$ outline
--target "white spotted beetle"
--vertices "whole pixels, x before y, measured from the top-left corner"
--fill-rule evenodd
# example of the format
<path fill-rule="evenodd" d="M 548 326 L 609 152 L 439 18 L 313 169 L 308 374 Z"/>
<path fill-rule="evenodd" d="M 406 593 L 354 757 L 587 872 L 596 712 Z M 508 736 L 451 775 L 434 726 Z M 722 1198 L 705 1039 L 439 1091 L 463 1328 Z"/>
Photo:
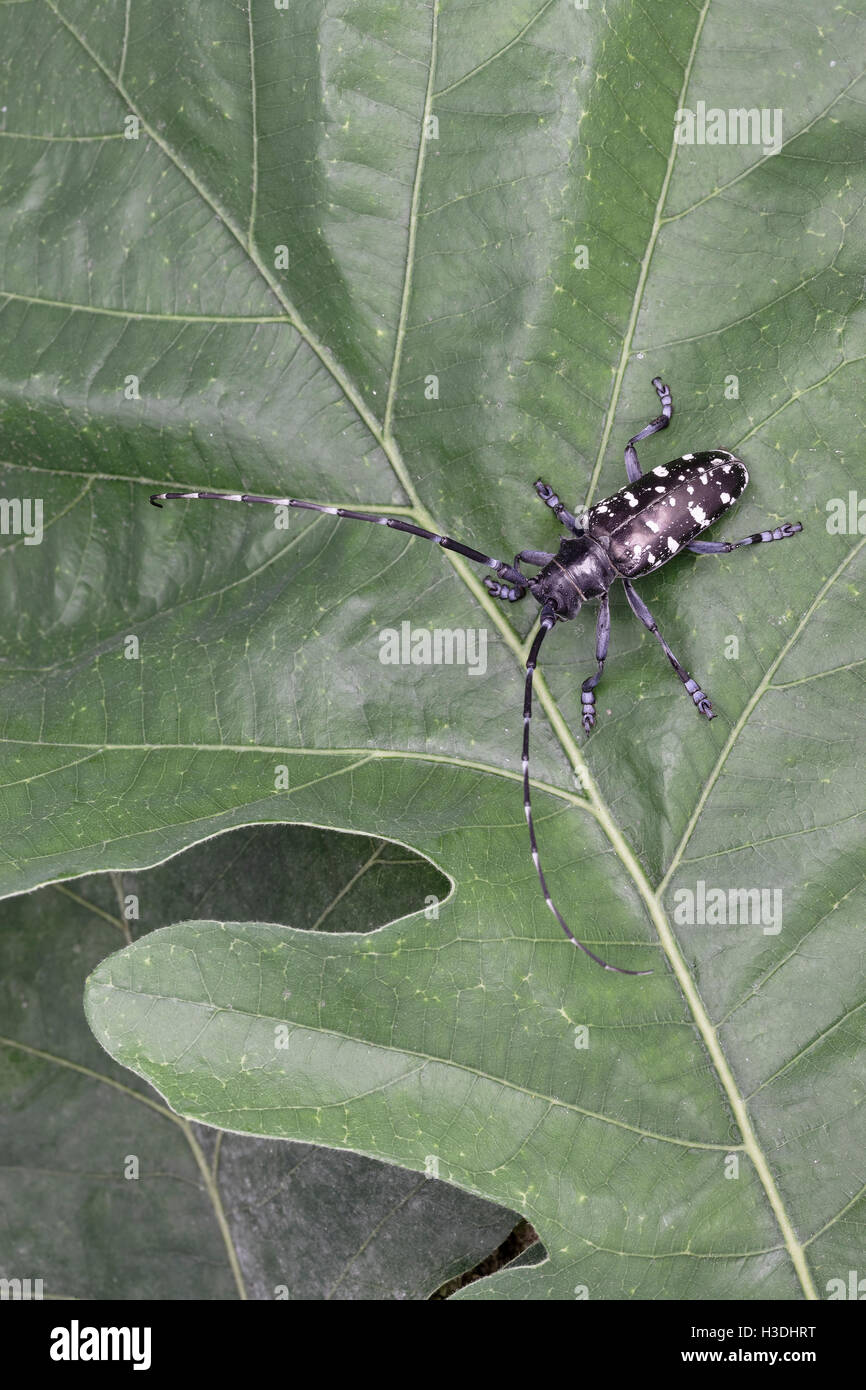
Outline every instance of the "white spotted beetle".
<path fill-rule="evenodd" d="M 559 621 L 574 619 L 585 602 L 600 600 L 596 631 L 597 671 L 582 684 L 582 723 L 587 733 L 595 723 L 595 689 L 603 672 L 610 636 L 609 590 L 617 580 L 622 580 L 629 606 L 648 630 L 655 636 L 698 710 L 708 719 L 715 717 L 708 697 L 675 656 L 631 582 L 658 569 L 684 549 L 700 554 L 726 553 L 740 547 L 787 538 L 802 530 L 801 523 L 790 523 L 731 542 L 696 540 L 740 498 L 750 479 L 744 462 L 724 449 L 688 454 L 641 475 L 635 444 L 667 426 L 673 414 L 672 400 L 668 387 L 656 376 L 653 381 L 663 412 L 629 440 L 624 453 L 628 484 L 578 517 L 571 513 L 547 484 L 538 479 L 534 489 L 570 533 L 561 539 L 557 553 L 526 549 L 518 552 L 511 565 L 396 517 L 371 514 L 292 498 L 216 492 L 166 492 L 153 495 L 150 502 L 159 507 L 164 500 L 187 499 L 224 500 L 305 509 L 382 525 L 436 542 L 494 571 L 499 578 L 484 580 L 492 595 L 513 603 L 531 593 L 541 607 L 540 624 L 526 662 L 522 759 L 525 810 L 532 856 L 547 905 L 570 940 L 604 969 L 628 975 L 647 975 L 653 972 L 625 970 L 602 960 L 574 936 L 552 899 L 541 867 L 531 809 L 529 773 L 529 744 L 533 675 L 544 636 Z M 540 569 L 533 578 L 523 573 L 521 563 Z"/>

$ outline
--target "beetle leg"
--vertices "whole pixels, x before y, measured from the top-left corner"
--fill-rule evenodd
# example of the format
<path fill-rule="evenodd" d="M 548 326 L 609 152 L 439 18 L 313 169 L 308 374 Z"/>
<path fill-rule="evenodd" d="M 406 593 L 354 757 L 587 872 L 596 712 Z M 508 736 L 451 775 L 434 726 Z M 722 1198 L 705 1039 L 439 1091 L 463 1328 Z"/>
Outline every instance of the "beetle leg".
<path fill-rule="evenodd" d="M 560 522 L 576 533 L 580 531 L 575 516 L 561 502 L 554 490 L 539 478 L 534 485 L 536 491 L 541 500 L 554 511 L 555 515 Z"/>
<path fill-rule="evenodd" d="M 487 575 L 484 580 L 485 586 L 492 596 L 507 602 L 516 602 L 524 598 L 528 589 L 521 587 L 511 584 L 501 583 Z"/>
<path fill-rule="evenodd" d="M 742 539 L 732 542 L 694 541 L 687 548 L 695 553 L 702 554 L 728 553 L 739 547 L 788 538 L 803 530 L 802 523 L 786 523 L 774 529 L 752 534 Z"/>
<path fill-rule="evenodd" d="M 628 441 L 625 451 L 625 463 L 628 480 L 634 483 L 642 474 L 635 448 L 635 444 L 667 426 L 673 414 L 672 398 L 669 389 L 657 376 L 652 381 L 662 406 L 662 413 Z"/>
<path fill-rule="evenodd" d="M 666 641 L 659 631 L 650 611 L 635 591 L 628 580 L 623 580 L 626 596 L 633 611 L 646 627 L 658 640 L 684 686 L 686 691 L 690 695 L 699 711 L 709 720 L 715 716 L 709 699 L 677 659 Z"/>
<path fill-rule="evenodd" d="M 544 567 L 554 558 L 554 554 L 544 551 L 527 549 L 520 552 L 515 556 L 514 563 L 515 568 L 519 567 L 519 563 L 531 564 L 538 567 Z"/>
<path fill-rule="evenodd" d="M 523 581 L 523 586 L 501 583 L 489 576 L 485 578 L 484 582 L 491 595 L 508 602 L 515 602 L 524 598 L 531 581 L 529 577 L 523 576 L 519 568 L 521 563 L 530 564 L 540 567 L 547 565 L 554 557 L 551 553 L 535 550 L 523 550 L 514 556 L 513 572 L 520 574 Z"/>
<path fill-rule="evenodd" d="M 588 733 L 595 723 L 595 689 L 601 677 L 608 652 L 610 633 L 610 614 L 608 593 L 604 593 L 601 598 L 596 630 L 596 657 L 598 665 L 596 673 L 584 681 L 581 688 L 582 716 L 584 731 Z"/>

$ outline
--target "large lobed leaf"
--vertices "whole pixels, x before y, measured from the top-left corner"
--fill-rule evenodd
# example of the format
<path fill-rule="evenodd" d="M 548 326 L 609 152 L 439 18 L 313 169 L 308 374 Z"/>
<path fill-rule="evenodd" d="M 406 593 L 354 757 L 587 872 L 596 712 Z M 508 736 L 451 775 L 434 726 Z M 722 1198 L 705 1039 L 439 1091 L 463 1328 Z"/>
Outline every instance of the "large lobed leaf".
<path fill-rule="evenodd" d="M 862 346 L 862 22 L 853 12 L 788 8 L 785 29 L 745 4 L 663 7 L 467 4 L 132 5 L 53 0 L 2 9 L 8 109 L 2 194 L 5 494 L 45 498 L 43 545 L 4 535 L 2 890 L 9 894 L 90 870 L 151 865 L 221 830 L 261 821 L 297 821 L 383 837 L 418 849 L 454 883 L 435 923 L 420 914 L 363 937 L 311 936 L 286 924 L 181 922 L 127 949 L 96 970 L 87 996 L 90 1024 L 113 1057 L 152 1081 L 179 1112 L 233 1130 L 347 1148 L 440 1176 L 525 1212 L 541 1234 L 549 1259 L 476 1286 L 493 1297 L 802 1297 L 857 1265 L 864 1131 L 857 1064 L 864 993 L 858 613 L 863 537 L 827 531 L 826 502 L 857 488 Z M 800 518 L 798 539 L 721 558 L 682 557 L 640 588 L 673 647 L 711 693 L 720 718 L 708 726 L 691 712 L 660 651 L 617 596 L 598 730 L 578 749 L 580 681 L 594 667 L 591 620 L 549 638 L 533 740 L 536 815 L 548 881 L 576 931 L 600 953 L 651 978 L 604 975 L 570 947 L 543 905 L 528 853 L 519 782 L 522 645 L 532 614 L 497 608 L 468 567 L 396 532 L 302 514 L 278 531 L 267 512 L 195 503 L 150 510 L 147 493 L 172 486 L 274 492 L 402 510 L 507 559 L 519 546 L 555 547 L 558 527 L 531 492 L 539 473 L 574 503 L 622 484 L 622 443 L 653 413 L 653 373 L 671 382 L 678 413 L 671 431 L 640 446 L 645 467 L 692 449 L 724 445 L 747 458 L 753 481 L 727 535 Z M 416 627 L 487 627 L 488 669 L 382 665 L 378 633 L 408 620 Z M 673 144 L 675 109 L 706 105 L 782 109 L 784 149 Z M 709 887 L 782 891 L 783 929 L 673 923 L 678 891 Z"/>
<path fill-rule="evenodd" d="M 426 1299 L 448 1278 L 472 1267 L 509 1234 L 514 1215 L 432 1177 L 320 1146 L 226 1134 L 185 1121 L 101 1049 L 84 1019 L 81 996 L 86 977 L 120 942 L 138 939 L 179 912 L 207 915 L 217 902 L 235 912 L 278 920 L 287 911 L 308 929 L 331 932 L 371 926 L 414 909 L 423 893 L 443 893 L 439 877 L 428 864 L 423 869 L 387 844 L 300 827 L 249 827 L 204 843 L 145 873 L 102 874 L 44 888 L 6 903 L 1 937 L 0 1006 L 4 1036 L 0 1054 L 0 1208 L 4 1212 L 0 1257 L 3 1277 L 40 1277 L 46 1297 L 139 1299 Z"/>

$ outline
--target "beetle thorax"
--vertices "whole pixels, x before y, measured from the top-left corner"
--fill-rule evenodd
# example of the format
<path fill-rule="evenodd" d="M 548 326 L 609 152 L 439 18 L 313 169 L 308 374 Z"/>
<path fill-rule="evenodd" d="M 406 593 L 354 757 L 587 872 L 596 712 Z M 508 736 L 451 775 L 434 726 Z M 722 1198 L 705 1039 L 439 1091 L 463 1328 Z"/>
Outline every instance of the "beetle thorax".
<path fill-rule="evenodd" d="M 533 592 L 538 601 L 553 603 L 560 618 L 572 618 L 584 602 L 601 597 L 618 577 L 603 548 L 588 535 L 562 539 L 557 555 L 538 575 Z"/>

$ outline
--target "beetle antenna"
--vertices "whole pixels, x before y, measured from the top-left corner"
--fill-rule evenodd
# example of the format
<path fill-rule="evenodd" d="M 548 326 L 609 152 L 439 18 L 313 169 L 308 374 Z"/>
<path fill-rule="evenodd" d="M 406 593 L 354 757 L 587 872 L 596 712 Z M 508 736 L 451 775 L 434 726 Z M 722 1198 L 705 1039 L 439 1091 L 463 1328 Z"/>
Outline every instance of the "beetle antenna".
<path fill-rule="evenodd" d="M 320 504 L 291 497 L 277 497 L 240 493 L 230 494 L 207 491 L 189 492 L 170 491 L 151 495 L 150 500 L 154 506 L 161 507 L 164 500 L 200 500 L 254 503 L 309 510 L 342 518 L 355 519 L 384 526 L 434 542 L 444 549 L 450 550 L 491 569 L 508 584 L 525 590 L 529 584 L 529 579 L 514 566 L 469 547 L 451 537 L 432 532 L 396 516 L 363 512 L 336 506 Z"/>
<path fill-rule="evenodd" d="M 529 771 L 529 735 L 532 712 L 533 678 L 542 642 L 557 620 L 553 606 L 545 605 L 541 609 L 539 629 L 532 644 L 526 664 L 526 675 L 523 720 L 524 725 L 522 759 L 525 812 L 529 833 L 532 856 L 546 903 L 568 938 L 584 953 L 606 970 L 632 976 L 642 976 L 655 973 L 651 970 L 643 971 L 627 970 L 610 964 L 594 953 L 573 934 L 552 899 L 541 866 L 531 807 Z"/>

